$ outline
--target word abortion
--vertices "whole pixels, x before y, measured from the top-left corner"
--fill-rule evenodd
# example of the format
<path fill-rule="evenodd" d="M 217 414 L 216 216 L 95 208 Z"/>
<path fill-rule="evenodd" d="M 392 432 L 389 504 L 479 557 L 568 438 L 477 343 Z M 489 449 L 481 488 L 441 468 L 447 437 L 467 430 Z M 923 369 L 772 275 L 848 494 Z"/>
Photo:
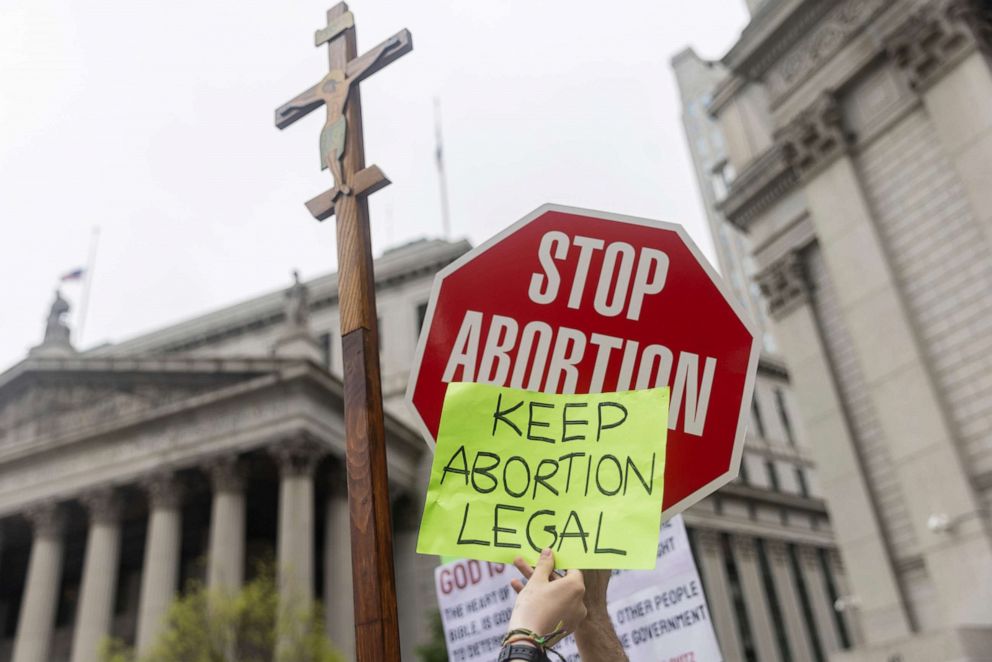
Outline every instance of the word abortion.
<path fill-rule="evenodd" d="M 543 321 L 530 321 L 523 325 L 511 317 L 468 310 L 464 316 L 443 373 L 443 382 L 464 381 L 502 385 L 534 391 L 576 393 L 579 388 L 579 366 L 590 354 L 595 356 L 591 377 L 585 391 L 593 393 L 672 386 L 668 427 L 674 431 L 680 422 L 685 433 L 702 437 L 718 359 L 686 351 L 676 354 L 665 345 L 651 344 L 641 347 L 639 341 L 563 327 L 555 327 Z M 620 357 L 619 371 L 614 383 L 607 383 L 606 376 L 616 357 Z"/>

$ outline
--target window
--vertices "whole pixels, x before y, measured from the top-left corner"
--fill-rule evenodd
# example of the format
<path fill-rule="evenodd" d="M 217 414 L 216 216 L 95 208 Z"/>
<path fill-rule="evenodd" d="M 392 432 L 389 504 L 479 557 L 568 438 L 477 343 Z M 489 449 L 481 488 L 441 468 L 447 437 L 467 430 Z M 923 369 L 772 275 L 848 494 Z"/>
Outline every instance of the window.
<path fill-rule="evenodd" d="M 417 305 L 416 310 L 417 321 L 416 330 L 418 337 L 422 330 L 425 321 L 428 303 L 427 302 L 423 302 Z"/>
<path fill-rule="evenodd" d="M 331 366 L 332 354 L 331 334 L 328 332 L 319 335 L 318 340 L 322 355 L 322 363 L 325 368 L 329 370 Z"/>
<path fill-rule="evenodd" d="M 770 488 L 775 491 L 780 491 L 780 487 L 774 461 L 769 460 L 765 460 L 765 466 L 768 477 Z"/>
<path fill-rule="evenodd" d="M 775 388 L 775 397 L 778 414 L 781 420 L 787 440 L 790 446 L 796 445 L 790 420 L 787 413 L 784 394 L 781 388 Z"/>
<path fill-rule="evenodd" d="M 802 496 L 807 497 L 810 495 L 809 492 L 808 485 L 805 474 L 802 468 L 797 466 L 795 469 L 797 483 L 799 487 L 800 493 Z"/>
<path fill-rule="evenodd" d="M 752 417 L 754 421 L 757 434 L 760 438 L 765 439 L 765 430 L 756 394 L 752 402 Z"/>

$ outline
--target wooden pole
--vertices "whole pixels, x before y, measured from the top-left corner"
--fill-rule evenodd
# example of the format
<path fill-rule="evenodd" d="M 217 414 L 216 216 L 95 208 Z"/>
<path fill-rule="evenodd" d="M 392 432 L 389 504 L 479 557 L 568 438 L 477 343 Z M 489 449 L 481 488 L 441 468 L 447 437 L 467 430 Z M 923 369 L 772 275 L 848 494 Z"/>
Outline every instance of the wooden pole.
<path fill-rule="evenodd" d="M 339 195 L 334 205 L 337 229 L 339 306 L 343 356 L 348 495 L 350 512 L 357 662 L 400 662 L 399 633 L 393 560 L 392 533 L 383 418 L 373 266 L 367 196 Z M 342 170 L 347 181 L 365 167 L 361 108 L 359 85 L 351 89 L 346 109 L 347 133 Z M 348 62 L 357 58 L 356 28 L 351 28 L 329 45 L 330 70 L 344 70 Z M 347 5 L 340 3 L 327 11 L 328 25 L 347 11 Z"/>

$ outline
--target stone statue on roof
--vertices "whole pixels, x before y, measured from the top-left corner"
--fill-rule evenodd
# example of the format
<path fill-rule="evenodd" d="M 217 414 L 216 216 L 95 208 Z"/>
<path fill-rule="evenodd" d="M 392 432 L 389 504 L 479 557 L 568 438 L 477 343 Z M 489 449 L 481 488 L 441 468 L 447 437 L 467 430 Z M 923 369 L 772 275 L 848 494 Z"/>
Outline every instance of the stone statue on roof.
<path fill-rule="evenodd" d="M 286 323 L 292 330 L 309 330 L 309 288 L 301 282 L 298 270 L 293 270 L 293 284 L 286 290 L 285 295 L 286 300 L 285 309 Z"/>
<path fill-rule="evenodd" d="M 46 322 L 44 337 L 42 343 L 31 350 L 30 355 L 68 356 L 76 353 L 71 344 L 71 332 L 66 318 L 71 306 L 62 296 L 60 291 L 56 290 L 54 300 L 51 305 Z"/>

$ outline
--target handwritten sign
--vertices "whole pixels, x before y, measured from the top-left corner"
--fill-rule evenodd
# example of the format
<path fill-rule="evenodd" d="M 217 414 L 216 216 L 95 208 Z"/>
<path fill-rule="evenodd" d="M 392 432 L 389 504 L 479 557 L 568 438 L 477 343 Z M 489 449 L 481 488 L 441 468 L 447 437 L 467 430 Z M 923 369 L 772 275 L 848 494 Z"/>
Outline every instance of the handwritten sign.
<path fill-rule="evenodd" d="M 608 592 L 608 610 L 615 629 L 631 662 L 718 662 L 722 659 L 682 518 L 678 515 L 663 525 L 657 545 L 657 564 L 653 570 L 615 571 Z M 460 560 L 440 566 L 435 571 L 435 584 L 450 662 L 488 662 L 495 659 L 515 600 L 515 594 L 509 584 L 510 579 L 522 577 L 513 566 L 472 560 Z M 554 648 L 569 662 L 576 662 L 580 659 L 573 637 L 568 637 Z"/>
<path fill-rule="evenodd" d="M 555 550 L 558 568 L 653 568 L 662 501 L 669 393 L 667 388 L 584 395 L 545 394 L 485 384 L 453 383 L 448 385 L 417 549 L 422 553 L 451 555 L 488 561 L 509 562 L 518 555 L 535 562 L 544 546 Z"/>

